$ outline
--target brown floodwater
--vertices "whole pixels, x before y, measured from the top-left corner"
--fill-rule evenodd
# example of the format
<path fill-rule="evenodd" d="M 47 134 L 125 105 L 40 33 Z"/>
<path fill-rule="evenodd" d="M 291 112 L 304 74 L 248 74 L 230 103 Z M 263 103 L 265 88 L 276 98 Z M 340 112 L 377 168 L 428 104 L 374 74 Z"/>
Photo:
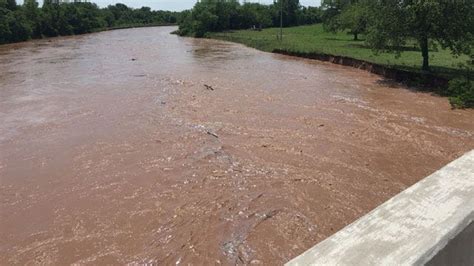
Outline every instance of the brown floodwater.
<path fill-rule="evenodd" d="M 182 38 L 170 34 L 172 26 L 122 30 L 0 46 L 0 212 L 0 264 L 123 264 L 127 263 L 186 264 L 281 264 L 314 245 L 398 193 L 474 147 L 474 110 L 451 110 L 447 99 L 410 90 L 383 80 L 378 76 L 356 69 L 320 62 L 266 53 L 228 42 Z"/>

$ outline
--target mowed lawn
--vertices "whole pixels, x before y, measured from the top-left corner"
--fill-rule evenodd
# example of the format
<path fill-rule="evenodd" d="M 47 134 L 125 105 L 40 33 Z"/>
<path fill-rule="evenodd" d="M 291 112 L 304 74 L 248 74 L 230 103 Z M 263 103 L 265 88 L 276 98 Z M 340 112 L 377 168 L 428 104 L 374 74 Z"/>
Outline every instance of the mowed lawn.
<path fill-rule="evenodd" d="M 265 51 L 271 52 L 275 49 L 281 49 L 289 51 L 312 53 L 322 53 L 340 56 L 345 56 L 380 64 L 387 65 L 397 68 L 413 71 L 420 71 L 422 61 L 421 52 L 415 43 L 406 46 L 404 50 L 399 57 L 392 53 L 381 53 L 375 54 L 371 48 L 367 46 L 363 40 L 364 36 L 360 36 L 361 41 L 354 41 L 352 35 L 343 32 L 335 33 L 330 33 L 323 30 L 322 24 L 316 24 L 316 25 L 302 26 L 287 28 L 283 28 L 283 42 L 277 41 L 278 28 L 271 28 L 260 31 L 244 30 L 228 32 L 215 33 L 211 33 L 210 36 L 212 38 L 236 42 Z M 469 58 L 465 55 L 457 57 L 452 55 L 449 50 L 444 50 L 439 47 L 435 50 L 430 50 L 430 63 L 433 71 L 443 76 L 450 77 L 454 76 L 460 72 L 460 63 L 466 63 Z"/>

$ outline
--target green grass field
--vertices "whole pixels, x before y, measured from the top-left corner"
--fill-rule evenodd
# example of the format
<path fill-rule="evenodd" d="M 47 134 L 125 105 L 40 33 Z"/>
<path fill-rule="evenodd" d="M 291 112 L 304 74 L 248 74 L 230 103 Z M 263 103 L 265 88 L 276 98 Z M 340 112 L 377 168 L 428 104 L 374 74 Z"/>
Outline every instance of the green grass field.
<path fill-rule="evenodd" d="M 282 42 L 277 40 L 278 28 L 271 28 L 260 31 L 243 30 L 230 32 L 211 33 L 210 37 L 244 44 L 257 49 L 270 52 L 275 49 L 279 49 L 296 52 L 313 53 L 321 53 L 339 56 L 345 56 L 371 62 L 390 66 L 395 68 L 419 72 L 421 69 L 422 60 L 421 53 L 415 44 L 406 47 L 406 51 L 402 52 L 400 57 L 395 57 L 394 53 L 383 53 L 375 54 L 370 48 L 366 46 L 364 41 L 353 41 L 353 36 L 346 33 L 329 33 L 324 31 L 321 24 L 304 26 L 288 28 L 284 28 L 283 35 L 284 37 Z M 430 51 L 430 62 L 432 69 L 436 74 L 450 78 L 460 73 L 459 63 L 466 63 L 469 58 L 466 56 L 455 57 L 447 50 L 438 49 Z M 363 35 L 359 38 L 363 39 Z"/>

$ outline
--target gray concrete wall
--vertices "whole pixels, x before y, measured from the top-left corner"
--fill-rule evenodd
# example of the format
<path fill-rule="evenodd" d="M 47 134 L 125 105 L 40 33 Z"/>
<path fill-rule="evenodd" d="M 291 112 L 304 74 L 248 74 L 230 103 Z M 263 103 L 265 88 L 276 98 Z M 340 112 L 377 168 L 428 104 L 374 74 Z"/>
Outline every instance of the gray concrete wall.
<path fill-rule="evenodd" d="M 384 203 L 371 212 L 286 264 L 291 266 L 300 265 L 452 265 L 474 265 L 473 253 L 474 189 L 474 150 L 473 150 Z"/>

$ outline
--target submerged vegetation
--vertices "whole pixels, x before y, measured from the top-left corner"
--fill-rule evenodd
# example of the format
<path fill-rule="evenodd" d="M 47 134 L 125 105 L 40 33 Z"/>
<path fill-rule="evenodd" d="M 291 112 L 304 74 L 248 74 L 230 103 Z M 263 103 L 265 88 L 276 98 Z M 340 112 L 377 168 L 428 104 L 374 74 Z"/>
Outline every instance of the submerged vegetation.
<path fill-rule="evenodd" d="M 64 3 L 56 4 L 49 0 L 44 0 L 41 8 L 36 0 L 25 0 L 24 5 L 17 5 L 16 0 L 0 0 L 0 44 L 23 41 L 34 38 L 61 36 L 88 33 L 106 29 L 153 25 L 175 24 L 178 22 L 180 13 L 167 11 L 153 11 L 147 7 L 143 7 L 139 9 L 132 9 L 123 4 L 112 5 L 105 8 L 99 8 L 96 4 L 90 3 Z"/>

